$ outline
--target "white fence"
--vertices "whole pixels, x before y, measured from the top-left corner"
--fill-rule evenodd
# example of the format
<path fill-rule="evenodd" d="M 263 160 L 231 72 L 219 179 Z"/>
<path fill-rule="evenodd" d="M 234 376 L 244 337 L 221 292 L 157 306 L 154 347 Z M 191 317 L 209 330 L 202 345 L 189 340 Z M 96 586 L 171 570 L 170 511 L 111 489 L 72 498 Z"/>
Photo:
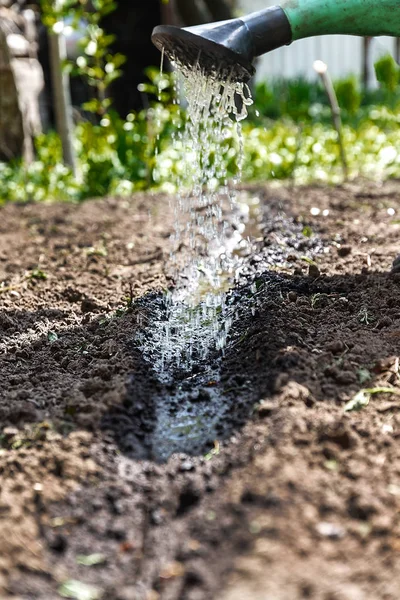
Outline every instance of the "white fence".
<path fill-rule="evenodd" d="M 361 76 L 363 71 L 363 39 L 355 36 L 334 35 L 330 36 L 320 36 L 297 41 L 291 45 L 271 52 L 259 59 L 257 67 L 257 80 L 270 79 L 281 77 L 290 78 L 302 76 L 308 79 L 315 79 L 316 75 L 313 69 L 313 62 L 318 59 L 322 60 L 328 65 L 331 76 L 335 79 L 342 78 L 351 74 Z M 387 37 L 373 38 L 369 59 L 370 86 L 376 85 L 376 80 L 374 75 L 373 64 L 379 56 L 389 51 L 394 55 L 395 49 L 395 38 Z M 280 3 L 275 0 L 238 0 L 239 10 L 243 13 L 253 12 Z"/>

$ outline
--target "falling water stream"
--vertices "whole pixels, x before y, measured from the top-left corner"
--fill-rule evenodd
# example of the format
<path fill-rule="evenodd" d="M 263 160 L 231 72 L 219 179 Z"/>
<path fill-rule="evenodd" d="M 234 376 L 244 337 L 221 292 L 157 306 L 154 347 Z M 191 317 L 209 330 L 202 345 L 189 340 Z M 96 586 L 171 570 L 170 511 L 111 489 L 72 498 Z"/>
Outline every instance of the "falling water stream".
<path fill-rule="evenodd" d="M 165 460 L 173 452 L 195 453 L 218 438 L 219 426 L 228 407 L 223 401 L 223 386 L 219 384 L 219 364 L 214 357 L 224 351 L 233 317 L 232 308 L 226 304 L 227 293 L 241 267 L 240 244 L 245 243 L 243 219 L 232 182 L 228 181 L 228 162 L 235 161 L 238 174 L 235 183 L 239 180 L 243 157 L 243 147 L 240 122 L 247 116 L 247 108 L 252 102 L 249 89 L 245 84 L 228 79 L 224 80 L 217 73 L 206 77 L 198 66 L 190 70 L 181 65 L 176 65 L 182 77 L 187 104 L 185 128 L 175 136 L 174 142 L 182 157 L 184 165 L 182 179 L 174 201 L 175 226 L 172 238 L 171 263 L 174 276 L 174 286 L 161 301 L 152 305 L 148 323 L 139 336 L 139 344 L 143 359 L 149 363 L 158 381 L 169 390 L 155 398 L 156 416 L 149 453 L 158 459 Z"/>
<path fill-rule="evenodd" d="M 174 212 L 175 222 L 172 243 L 171 260 L 175 284 L 173 289 L 168 293 L 163 311 L 152 321 L 151 328 L 144 336 L 143 353 L 152 363 L 155 371 L 167 381 L 176 368 L 190 373 L 193 362 L 203 361 L 213 349 L 221 350 L 225 346 L 231 320 L 225 305 L 225 293 L 232 283 L 233 275 L 238 266 L 238 260 L 233 251 L 240 237 L 237 230 L 232 227 L 232 218 L 225 220 L 223 216 L 224 211 L 234 212 L 235 194 L 228 180 L 228 161 L 235 161 L 239 174 L 243 159 L 243 147 L 240 126 L 240 121 L 247 116 L 247 106 L 253 102 L 246 84 L 229 80 L 222 81 L 217 72 L 212 76 L 206 76 L 198 66 L 190 70 L 183 66 L 177 65 L 182 76 L 187 105 L 185 129 L 177 135 L 174 140 L 183 158 L 183 174 L 175 200 Z M 236 137 L 236 148 L 232 147 L 232 141 Z"/>

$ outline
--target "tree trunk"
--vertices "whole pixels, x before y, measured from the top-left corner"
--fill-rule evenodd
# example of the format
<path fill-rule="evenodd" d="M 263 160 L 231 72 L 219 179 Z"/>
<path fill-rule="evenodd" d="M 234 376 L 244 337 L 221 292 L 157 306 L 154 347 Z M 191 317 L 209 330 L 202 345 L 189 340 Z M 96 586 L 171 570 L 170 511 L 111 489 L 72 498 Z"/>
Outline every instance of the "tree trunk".
<path fill-rule="evenodd" d="M 0 26 L 0 160 L 7 161 L 22 155 L 24 147 L 24 133 L 23 120 L 19 106 L 17 90 L 14 75 L 12 68 L 10 55 L 5 34 Z"/>
<path fill-rule="evenodd" d="M 362 61 L 362 80 L 364 89 L 368 89 L 369 85 L 370 77 L 370 54 L 372 37 L 365 37 L 363 38 Z"/>
<path fill-rule="evenodd" d="M 398 64 L 400 64 L 400 38 L 396 38 L 395 43 L 395 59 Z"/>
<path fill-rule="evenodd" d="M 39 98 L 44 86 L 43 73 L 40 65 L 36 57 L 36 38 L 35 15 L 31 9 L 19 12 L 2 7 L 0 2 L 0 160 L 9 160 L 22 155 L 26 163 L 32 162 L 34 156 L 33 137 L 42 132 L 42 127 L 39 106 Z"/>
<path fill-rule="evenodd" d="M 69 77 L 63 71 L 63 62 L 66 58 L 65 38 L 61 35 L 51 33 L 49 37 L 50 61 L 53 87 L 54 105 L 56 120 L 56 128 L 61 140 L 64 163 L 71 168 L 75 177 L 77 174 L 77 170 L 75 153 L 73 143 L 73 127 L 72 110 L 69 85 Z"/>

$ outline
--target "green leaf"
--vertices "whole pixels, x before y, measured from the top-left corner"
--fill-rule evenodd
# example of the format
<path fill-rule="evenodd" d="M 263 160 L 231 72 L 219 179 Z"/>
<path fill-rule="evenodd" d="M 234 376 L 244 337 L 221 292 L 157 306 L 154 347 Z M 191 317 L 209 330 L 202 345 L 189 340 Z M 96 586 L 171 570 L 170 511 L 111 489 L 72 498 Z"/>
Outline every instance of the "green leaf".
<path fill-rule="evenodd" d="M 45 272 L 38 268 L 37 269 L 33 269 L 30 275 L 30 278 L 33 279 L 42 280 L 46 280 L 48 276 L 47 275 Z"/>
<path fill-rule="evenodd" d="M 305 262 L 310 265 L 317 266 L 317 263 L 313 260 L 310 258 L 306 256 L 301 256 L 300 259 L 301 260 Z"/>
<path fill-rule="evenodd" d="M 82 104 L 82 108 L 87 111 L 90 112 L 94 113 L 98 112 L 101 107 L 101 102 L 97 99 L 94 98 Z"/>
<path fill-rule="evenodd" d="M 86 251 L 86 255 L 89 256 L 96 256 L 107 257 L 108 255 L 107 248 L 106 250 L 105 246 L 100 244 L 99 246 L 93 247 L 89 247 Z"/>
<path fill-rule="evenodd" d="M 302 233 L 305 237 L 310 238 L 313 234 L 313 232 L 310 226 L 305 226 L 302 231 Z"/>
<path fill-rule="evenodd" d="M 50 343 L 52 343 L 58 340 L 58 334 L 53 331 L 49 331 L 47 335 L 47 338 Z"/>
<path fill-rule="evenodd" d="M 88 566 L 93 566 L 104 563 L 106 559 L 105 555 L 100 553 L 92 553 L 94 554 L 86 555 L 77 555 L 76 560 L 77 563 L 81 565 Z"/>
<path fill-rule="evenodd" d="M 76 600 L 99 600 L 102 594 L 100 590 L 95 587 L 76 580 L 71 579 L 66 581 L 59 587 L 58 591 L 59 595 L 65 598 L 70 598 Z"/>
<path fill-rule="evenodd" d="M 344 412 L 359 411 L 366 407 L 369 403 L 370 399 L 370 394 L 365 390 L 360 390 L 350 401 L 345 404 Z"/>

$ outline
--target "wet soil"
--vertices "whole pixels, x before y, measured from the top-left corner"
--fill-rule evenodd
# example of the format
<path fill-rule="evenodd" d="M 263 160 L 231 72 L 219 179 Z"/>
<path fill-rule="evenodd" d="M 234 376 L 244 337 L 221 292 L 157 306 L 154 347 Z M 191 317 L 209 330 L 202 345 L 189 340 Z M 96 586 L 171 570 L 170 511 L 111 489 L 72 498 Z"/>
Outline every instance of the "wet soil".
<path fill-rule="evenodd" d="M 226 301 L 233 321 L 225 353 L 213 351 L 206 362 L 199 361 L 191 372 L 177 370 L 163 383 L 142 354 L 138 340 L 162 306 L 165 288 L 170 285 L 169 236 L 173 225 L 167 198 L 140 194 L 129 200 L 108 199 L 79 205 L 7 205 L 1 209 L 0 236 L 0 420 L 0 598 L 53 600 L 62 597 L 116 600 L 295 600 L 305 598 L 328 600 L 398 600 L 400 585 L 400 377 L 400 276 L 389 271 L 399 248 L 400 182 L 375 185 L 359 182 L 336 188 L 290 188 L 246 187 L 241 196 L 253 203 L 252 244 L 242 244 L 243 266 Z M 347 411 L 348 404 L 361 389 L 382 387 L 387 391 L 372 394 L 360 411 Z"/>

